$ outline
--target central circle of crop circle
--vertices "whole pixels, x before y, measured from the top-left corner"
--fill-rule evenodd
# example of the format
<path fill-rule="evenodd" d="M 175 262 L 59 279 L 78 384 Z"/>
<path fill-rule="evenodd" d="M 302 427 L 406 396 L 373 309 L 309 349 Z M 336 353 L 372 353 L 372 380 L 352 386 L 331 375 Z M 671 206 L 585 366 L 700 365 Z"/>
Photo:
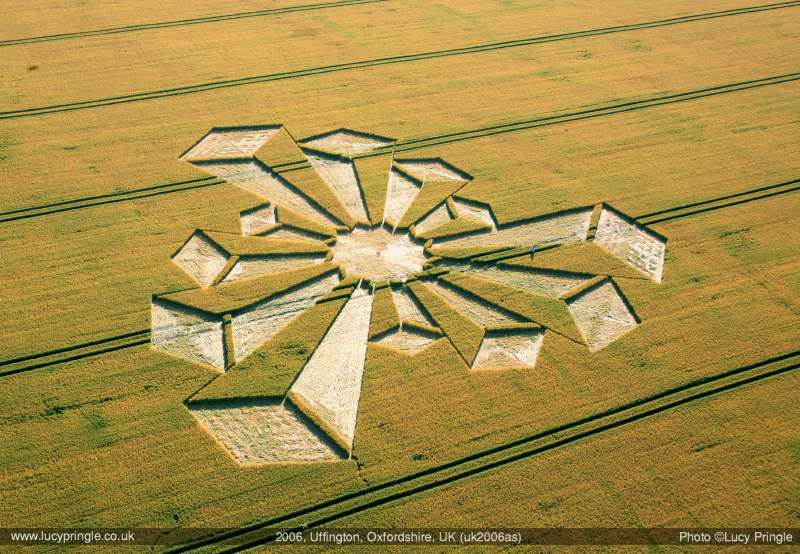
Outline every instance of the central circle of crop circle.
<path fill-rule="evenodd" d="M 364 278 L 374 281 L 381 281 L 393 279 L 402 279 L 421 271 L 426 258 L 424 247 L 416 242 L 406 233 L 393 234 L 383 227 L 370 229 L 357 227 L 350 232 L 340 233 L 333 248 L 333 262 L 341 264 L 348 276 Z"/>

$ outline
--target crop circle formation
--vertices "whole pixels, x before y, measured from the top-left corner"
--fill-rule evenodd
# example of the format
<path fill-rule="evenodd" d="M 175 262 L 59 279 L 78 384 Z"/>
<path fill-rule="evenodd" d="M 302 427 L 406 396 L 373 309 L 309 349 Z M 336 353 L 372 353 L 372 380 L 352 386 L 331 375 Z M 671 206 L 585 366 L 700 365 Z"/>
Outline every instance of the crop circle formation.
<path fill-rule="evenodd" d="M 498 221 L 492 206 L 470 199 L 468 191 L 492 184 L 476 182 L 467 171 L 439 158 L 405 158 L 396 153 L 394 139 L 344 128 L 296 141 L 282 125 L 213 129 L 181 156 L 183 160 L 256 196 L 253 205 L 240 213 L 241 233 L 196 229 L 176 251 L 171 260 L 195 281 L 196 287 L 152 296 L 152 347 L 213 368 L 221 373 L 208 388 L 215 393 L 187 401 L 188 408 L 198 421 L 239 464 L 310 462 L 349 458 L 355 444 L 359 400 L 368 347 L 393 349 L 397 356 L 414 356 L 438 341 L 448 341 L 463 360 L 465 371 L 534 370 L 541 346 L 553 332 L 596 352 L 631 332 L 641 323 L 618 285 L 619 278 L 661 281 L 666 240 L 604 203 L 511 222 Z M 291 329 L 320 334 L 297 372 L 279 379 L 269 374 L 273 343 Z"/>

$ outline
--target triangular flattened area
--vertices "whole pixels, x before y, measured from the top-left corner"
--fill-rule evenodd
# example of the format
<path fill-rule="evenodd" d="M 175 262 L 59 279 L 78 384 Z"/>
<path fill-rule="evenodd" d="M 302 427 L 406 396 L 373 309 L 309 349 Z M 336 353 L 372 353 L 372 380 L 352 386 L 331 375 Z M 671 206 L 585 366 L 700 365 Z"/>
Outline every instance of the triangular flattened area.
<path fill-rule="evenodd" d="M 405 228 L 425 217 L 430 212 L 434 210 L 456 192 L 462 188 L 467 183 L 459 181 L 433 181 L 424 183 L 421 189 L 418 193 L 398 224 L 398 227 Z"/>
<path fill-rule="evenodd" d="M 290 389 L 290 397 L 297 402 L 304 413 L 319 423 L 342 446 L 350 452 L 353 442 L 366 354 L 373 300 L 374 296 L 363 289 L 357 289 L 347 302 Z"/>
<path fill-rule="evenodd" d="M 467 275 L 459 274 L 449 274 L 441 277 L 441 279 L 471 292 L 494 304 L 565 336 L 579 343 L 584 342 L 563 300 L 529 293 L 521 290 Z"/>
<path fill-rule="evenodd" d="M 646 278 L 642 274 L 612 255 L 605 249 L 592 242 L 588 242 L 562 246 L 537 252 L 532 256 L 525 256 L 501 262 L 502 265 L 569 271 L 570 272 L 631 278 Z"/>
<path fill-rule="evenodd" d="M 478 351 L 484 335 L 484 330 L 467 316 L 460 313 L 443 298 L 422 282 L 413 282 L 408 284 L 408 288 L 446 335 L 452 344 L 467 364 L 471 365 Z"/>
<path fill-rule="evenodd" d="M 231 283 L 218 285 L 207 289 L 193 289 L 163 295 L 159 297 L 212 314 L 224 315 L 249 306 L 271 296 L 309 281 L 331 274 L 338 276 L 338 267 L 329 263 L 322 263 L 299 269 L 286 271 L 255 279 L 244 281 L 235 281 Z"/>
<path fill-rule="evenodd" d="M 256 236 L 245 236 L 229 233 L 214 231 L 204 231 L 205 234 L 211 238 L 231 254 L 244 255 L 288 254 L 297 253 L 319 253 L 324 254 L 328 252 L 328 247 L 322 243 L 313 243 L 309 241 L 295 241 Z"/>
<path fill-rule="evenodd" d="M 272 338 L 257 348 L 244 360 L 234 365 L 192 397 L 192 401 L 266 397 L 273 396 L 283 397 L 316 348 L 347 301 L 346 297 L 315 304 L 279 330 Z"/>

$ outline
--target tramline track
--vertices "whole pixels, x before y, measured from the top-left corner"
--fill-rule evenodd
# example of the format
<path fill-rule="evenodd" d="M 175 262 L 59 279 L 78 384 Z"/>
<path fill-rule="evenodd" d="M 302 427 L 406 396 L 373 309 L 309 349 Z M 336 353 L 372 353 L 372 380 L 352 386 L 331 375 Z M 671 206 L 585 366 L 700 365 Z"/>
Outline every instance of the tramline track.
<path fill-rule="evenodd" d="M 150 341 L 150 330 L 141 330 L 96 340 L 90 342 L 67 346 L 59 349 L 0 361 L 0 378 L 11 375 L 51 366 L 146 344 Z M 800 189 L 800 179 L 795 179 L 787 182 L 757 187 L 748 191 L 732 195 L 728 195 L 641 215 L 635 218 L 638 223 L 646 224 L 661 223 L 760 200 L 774 198 L 780 195 L 795 192 Z"/>
<path fill-rule="evenodd" d="M 790 74 L 756 79 L 635 101 L 619 103 L 609 106 L 594 108 L 550 116 L 521 120 L 505 124 L 442 134 L 396 143 L 395 152 L 410 152 L 443 144 L 448 144 L 560 124 L 640 110 L 689 101 L 761 87 L 800 81 L 800 72 Z M 4 212 L 0 212 L 0 223 L 22 220 L 91 207 L 204 188 L 225 183 L 211 176 L 196 179 L 153 185 L 124 192 L 93 196 Z M 298 161 L 273 168 L 279 175 L 311 167 L 308 161 Z M 378 149 L 365 157 L 385 154 L 384 149 Z"/>
<path fill-rule="evenodd" d="M 223 14 L 212 16 L 131 25 L 90 30 L 86 31 L 70 32 L 39 36 L 0 40 L 0 47 L 13 45 L 37 43 L 123 33 L 190 25 L 269 16 L 298 12 L 313 11 L 330 8 L 343 7 L 362 4 L 381 3 L 390 0 L 340 0 L 340 1 L 312 4 L 288 6 L 264 10 Z"/>
<path fill-rule="evenodd" d="M 325 525 L 362 512 L 401 500 L 498 468 L 542 454 L 645 419 L 702 399 L 734 390 L 743 386 L 793 371 L 800 368 L 800 349 L 695 381 L 590 416 L 481 451 L 462 458 L 296 510 L 296 511 L 168 550 L 172 554 L 188 552 L 205 547 L 224 547 L 220 552 L 231 553 L 274 542 L 276 538 L 275 527 L 287 531 L 308 529 Z"/>
<path fill-rule="evenodd" d="M 791 8 L 800 6 L 800 0 L 790 2 L 741 8 L 716 12 L 702 13 L 654 21 L 580 31 L 468 46 L 457 48 L 401 55 L 335 64 L 304 69 L 194 84 L 101 98 L 44 106 L 19 109 L 0 112 L 0 119 L 12 119 L 39 116 L 53 113 L 96 108 L 104 106 L 150 100 L 197 93 L 220 89 L 324 74 L 385 65 L 416 62 L 422 60 L 473 54 L 558 41 L 662 27 L 704 20 L 735 16 L 765 11 Z"/>

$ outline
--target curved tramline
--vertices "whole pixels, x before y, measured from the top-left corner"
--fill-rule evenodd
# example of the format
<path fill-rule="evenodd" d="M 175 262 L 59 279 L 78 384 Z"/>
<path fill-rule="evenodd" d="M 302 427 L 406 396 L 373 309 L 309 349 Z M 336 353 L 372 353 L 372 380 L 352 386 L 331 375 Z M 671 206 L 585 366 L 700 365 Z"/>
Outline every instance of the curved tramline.
<path fill-rule="evenodd" d="M 196 288 L 152 296 L 152 347 L 215 369 L 220 375 L 185 403 L 196 419 L 240 465 L 349 459 L 356 445 L 359 399 L 368 348 L 384 348 L 398 356 L 415 356 L 438 341 L 448 341 L 462 359 L 465 371 L 533 370 L 542 345 L 553 332 L 596 352 L 633 331 L 641 322 L 616 282 L 622 279 L 661 281 L 667 240 L 605 203 L 514 221 L 499 221 L 491 206 L 471 199 L 463 187 L 481 187 L 468 172 L 440 158 L 406 158 L 394 155 L 394 139 L 349 129 L 339 129 L 296 141 L 281 124 L 213 129 L 182 155 L 183 160 L 254 195 L 254 204 L 240 213 L 241 234 L 204 229 L 195 230 L 171 257 L 196 283 Z M 280 351 L 290 333 L 312 344 L 300 369 L 279 368 Z M 274 168 L 304 159 L 311 163 L 309 169 L 279 173 Z"/>

